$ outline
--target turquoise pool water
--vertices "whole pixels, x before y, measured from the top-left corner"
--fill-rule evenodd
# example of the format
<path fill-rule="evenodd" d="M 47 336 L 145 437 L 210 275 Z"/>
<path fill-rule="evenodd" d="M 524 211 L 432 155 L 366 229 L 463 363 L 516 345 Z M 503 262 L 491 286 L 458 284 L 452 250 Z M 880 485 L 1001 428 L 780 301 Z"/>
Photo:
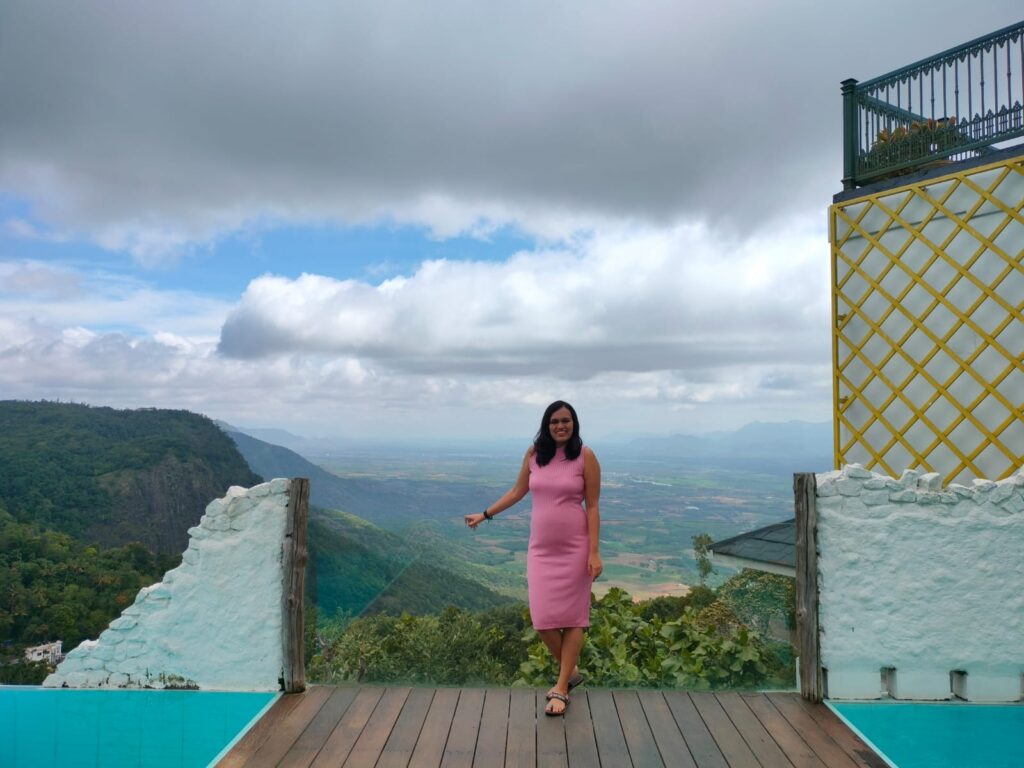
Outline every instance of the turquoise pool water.
<path fill-rule="evenodd" d="M 226 693 L 191 691 L 46 689 L 35 687 L 0 687 L 0 765 L 4 768 L 199 768 L 208 765 L 277 695 L 272 693 Z"/>
<path fill-rule="evenodd" d="M 1012 704 L 1002 705 L 986 705 L 966 703 L 864 702 L 833 702 L 829 704 L 893 763 L 900 768 L 1021 768 L 1024 764 L 1024 706 Z"/>

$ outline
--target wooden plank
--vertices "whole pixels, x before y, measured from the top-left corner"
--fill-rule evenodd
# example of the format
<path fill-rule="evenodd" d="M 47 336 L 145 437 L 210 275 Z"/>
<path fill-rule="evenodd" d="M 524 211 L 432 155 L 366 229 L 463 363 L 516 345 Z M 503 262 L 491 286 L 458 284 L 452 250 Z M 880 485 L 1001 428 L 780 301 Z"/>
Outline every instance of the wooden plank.
<path fill-rule="evenodd" d="M 257 723 L 253 725 L 231 750 L 218 764 L 217 768 L 239 768 L 247 763 L 266 740 L 302 700 L 306 694 L 287 694 L 280 697 Z"/>
<path fill-rule="evenodd" d="M 792 768 L 790 762 L 741 696 L 734 692 L 725 692 L 714 695 L 717 700 L 758 760 L 764 768 Z"/>
<path fill-rule="evenodd" d="M 332 692 L 332 688 L 313 686 L 303 695 L 303 699 L 284 721 L 278 725 L 270 736 L 256 752 L 252 759 L 246 764 L 247 768 L 263 768 L 267 766 L 276 766 L 300 736 L 329 698 Z"/>
<path fill-rule="evenodd" d="M 423 727 L 409 763 L 410 768 L 436 768 L 440 765 L 459 697 L 459 689 L 437 689 L 425 719 Z"/>
<path fill-rule="evenodd" d="M 510 691 L 510 707 L 505 764 L 506 768 L 534 768 L 537 762 L 536 743 L 536 722 L 535 703 L 536 693 L 533 689 L 515 688 Z"/>
<path fill-rule="evenodd" d="M 282 599 L 283 625 L 282 645 L 283 651 L 283 687 L 286 694 L 305 690 L 304 619 L 305 573 L 308 558 L 307 529 L 309 498 L 309 480 L 305 478 L 292 478 L 290 483 L 286 517 L 285 540 L 283 550 L 283 564 L 285 581 Z"/>
<path fill-rule="evenodd" d="M 761 768 L 760 764 L 714 695 L 709 693 L 691 693 L 690 697 L 727 763 L 732 768 Z"/>
<path fill-rule="evenodd" d="M 663 768 L 664 764 L 637 693 L 633 691 L 615 691 L 613 696 L 632 764 L 638 768 Z"/>
<path fill-rule="evenodd" d="M 793 482 L 796 520 L 796 583 L 795 610 L 797 629 L 799 660 L 798 672 L 802 697 L 814 702 L 821 702 L 824 694 L 820 658 L 820 639 L 818 619 L 816 476 L 812 473 L 795 473 Z"/>
<path fill-rule="evenodd" d="M 779 712 L 764 694 L 749 694 L 740 697 L 774 741 L 787 759 L 796 768 L 827 768 L 801 736 Z"/>
<path fill-rule="evenodd" d="M 509 719 L 510 693 L 509 689 L 490 689 L 485 692 L 484 706 L 476 748 L 474 763 L 475 768 L 502 768 L 505 763 L 505 752 Z"/>
<path fill-rule="evenodd" d="M 537 740 L 537 759 L 538 765 L 549 766 L 562 766 L 568 768 L 568 758 L 565 731 L 564 716 L 550 716 L 545 714 L 545 709 L 548 703 L 544 692 L 537 692 L 535 696 Z"/>
<path fill-rule="evenodd" d="M 799 703 L 797 694 L 767 694 L 767 698 L 776 709 L 805 741 L 823 763 L 831 768 L 858 768 L 858 764 L 848 755 L 841 748 Z"/>
<path fill-rule="evenodd" d="M 384 692 L 384 688 L 361 688 L 341 719 L 335 727 L 312 763 L 317 768 L 336 768 L 344 763 Z"/>
<path fill-rule="evenodd" d="M 665 691 L 663 695 L 670 710 L 698 768 L 729 768 L 725 758 L 691 698 L 690 694 L 680 691 Z"/>
<path fill-rule="evenodd" d="M 855 734 L 824 704 L 815 704 L 800 698 L 798 702 L 836 743 L 854 760 L 857 765 L 869 768 L 887 768 L 887 763 L 880 757 Z"/>
<path fill-rule="evenodd" d="M 451 725 L 441 762 L 442 768 L 467 768 L 472 765 L 484 702 L 484 691 L 480 689 L 463 689 L 460 693 L 457 707 Z"/>
<path fill-rule="evenodd" d="M 570 768 L 591 768 L 600 764 L 588 697 L 586 692 L 578 691 L 572 697 L 572 702 L 564 717 L 565 723 L 565 732 L 568 760 Z"/>
<path fill-rule="evenodd" d="M 375 708 L 369 720 L 362 730 L 345 763 L 348 768 L 374 768 L 398 718 L 410 692 L 410 688 L 388 688 Z"/>
<path fill-rule="evenodd" d="M 358 690 L 353 687 L 334 688 L 329 698 L 290 749 L 279 764 L 280 768 L 306 768 L 315 758 L 321 748 L 356 696 Z"/>
<path fill-rule="evenodd" d="M 588 690 L 587 695 L 591 712 L 600 760 L 603 766 L 631 766 L 629 754 L 611 690 Z"/>
<path fill-rule="evenodd" d="M 639 692 L 638 697 L 661 757 L 667 768 L 696 768 L 696 764 L 676 722 L 662 692 L 646 690 Z"/>
<path fill-rule="evenodd" d="M 411 758 L 435 693 L 434 689 L 426 688 L 416 688 L 411 691 L 377 763 L 377 768 L 406 768 Z"/>

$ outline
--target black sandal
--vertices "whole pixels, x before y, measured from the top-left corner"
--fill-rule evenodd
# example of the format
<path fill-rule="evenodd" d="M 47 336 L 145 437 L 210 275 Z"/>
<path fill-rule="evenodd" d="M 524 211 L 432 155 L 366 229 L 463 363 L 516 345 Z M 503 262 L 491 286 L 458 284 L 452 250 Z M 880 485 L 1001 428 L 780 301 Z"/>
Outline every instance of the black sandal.
<path fill-rule="evenodd" d="M 585 682 L 585 678 L 581 673 L 577 671 L 570 678 L 568 682 L 568 689 L 570 692 L 576 687 L 583 684 Z"/>
<path fill-rule="evenodd" d="M 550 691 L 545 695 L 549 703 L 545 710 L 545 714 L 549 716 L 564 716 L 568 707 L 570 701 L 569 696 L 560 693 L 556 691 Z M 555 700 L 561 701 L 564 705 L 561 711 L 553 711 L 551 708 L 551 702 Z"/>

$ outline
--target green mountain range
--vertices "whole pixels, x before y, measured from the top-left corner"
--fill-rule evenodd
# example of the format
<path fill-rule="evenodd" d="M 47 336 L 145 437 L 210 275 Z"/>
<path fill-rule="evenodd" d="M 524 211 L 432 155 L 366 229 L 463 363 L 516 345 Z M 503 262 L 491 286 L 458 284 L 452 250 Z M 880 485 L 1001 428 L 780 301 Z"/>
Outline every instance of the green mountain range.
<path fill-rule="evenodd" d="M 250 486 L 274 476 L 310 477 L 313 501 L 309 537 L 312 554 L 309 576 L 310 596 L 324 616 L 385 612 L 434 613 L 449 605 L 476 610 L 509 603 L 522 587 L 503 581 L 483 567 L 465 564 L 445 553 L 443 544 L 429 535 L 404 538 L 336 508 L 369 489 L 352 494 L 343 481 L 282 448 L 236 435 L 228 436 L 208 418 L 182 410 L 119 410 L 53 402 L 0 401 L 0 682 L 24 682 L 36 675 L 9 674 L 25 645 L 59 639 L 68 647 L 98 634 L 134 597 L 140 587 L 156 582 L 167 569 L 175 566 L 187 543 L 187 529 L 197 523 L 207 504 L 233 485 Z M 232 438 L 245 445 L 244 458 Z"/>

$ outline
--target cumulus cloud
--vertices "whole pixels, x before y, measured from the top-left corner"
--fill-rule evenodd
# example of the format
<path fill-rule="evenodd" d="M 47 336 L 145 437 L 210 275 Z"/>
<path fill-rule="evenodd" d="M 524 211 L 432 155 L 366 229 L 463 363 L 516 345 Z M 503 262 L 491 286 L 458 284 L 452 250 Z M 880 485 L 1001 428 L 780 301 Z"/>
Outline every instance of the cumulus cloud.
<path fill-rule="evenodd" d="M 252 281 L 223 326 L 219 350 L 228 357 L 251 359 L 297 354 L 357 356 L 396 371 L 425 374 L 474 374 L 587 380 L 606 372 L 682 371 L 694 382 L 713 381 L 731 368 L 827 364 L 828 334 L 827 246 L 814 231 L 798 230 L 741 240 L 725 240 L 694 224 L 670 229 L 629 230 L 593 236 L 573 249 L 525 251 L 504 262 L 428 261 L 412 275 L 374 283 L 309 275 L 293 279 L 267 275 Z"/>
<path fill-rule="evenodd" d="M 540 409 L 554 398 L 568 398 L 586 415 L 589 436 L 734 428 L 756 419 L 827 419 L 828 366 L 774 364 L 737 366 L 717 378 L 694 382 L 683 371 L 605 372 L 584 381 L 567 381 L 548 374 L 536 376 L 454 375 L 411 373 L 389 369 L 372 360 L 341 356 L 323 359 L 301 353 L 256 360 L 238 360 L 217 354 L 213 346 L 163 334 L 96 333 L 80 327 L 60 329 L 18 320 L 0 312 L 0 392 L 6 398 L 71 400 L 118 407 L 185 408 L 242 425 L 284 426 L 307 434 L 392 440 L 413 437 L 529 438 Z M 764 389 L 765 379 L 782 374 L 800 383 L 789 390 Z"/>
<path fill-rule="evenodd" d="M 629 432 L 732 427 L 759 418 L 825 418 L 829 395 L 827 246 L 810 221 L 773 234 L 743 239 L 722 238 L 699 225 L 608 230 L 564 248 L 524 251 L 504 262 L 428 261 L 410 275 L 372 283 L 310 274 L 293 279 L 267 275 L 253 280 L 234 307 L 183 291 L 159 290 L 138 281 L 81 274 L 61 267 L 68 277 L 84 281 L 88 291 L 70 297 L 0 293 L 0 390 L 5 397 L 78 399 L 100 404 L 189 408 L 242 424 L 285 424 L 294 429 L 380 436 L 400 423 L 403 435 L 474 434 L 468 412 L 495 434 L 521 434 L 523 423 L 532 425 L 538 407 L 558 397 L 570 397 L 607 431 Z M 38 268 L 28 262 L 0 264 L 0 274 L 12 275 Z"/>
<path fill-rule="evenodd" d="M 0 296 L 60 297 L 66 298 L 78 295 L 82 292 L 82 276 L 70 270 L 35 262 L 21 261 L 23 262 L 0 262 Z"/>
<path fill-rule="evenodd" d="M 361 222 L 387 220 L 425 224 L 439 235 L 484 232 L 510 222 L 528 233 L 561 238 L 594 221 L 633 220 L 661 224 L 703 218 L 748 231 L 782 211 L 822 207 L 841 179 L 839 80 L 852 76 L 865 79 L 1012 22 L 1020 16 L 1016 0 L 977 0 L 965 16 L 961 2 L 897 3 L 867 0 L 838 22 L 831 4 L 796 0 L 782 4 L 740 0 L 698 5 L 657 0 L 493 3 L 393 0 L 369 3 L 161 3 L 108 0 L 101 8 L 73 2 L 6 2 L 0 10 L 0 189 L 30 202 L 39 220 L 156 264 L 253 222 Z"/>
<path fill-rule="evenodd" d="M 117 328 L 134 334 L 141 332 L 149 334 L 163 332 L 210 342 L 217 338 L 220 327 L 231 307 L 230 302 L 182 290 L 157 289 L 148 283 L 129 276 L 23 259 L 0 262 L 0 314 L 57 329 L 71 328 L 83 326 L 104 331 Z"/>

